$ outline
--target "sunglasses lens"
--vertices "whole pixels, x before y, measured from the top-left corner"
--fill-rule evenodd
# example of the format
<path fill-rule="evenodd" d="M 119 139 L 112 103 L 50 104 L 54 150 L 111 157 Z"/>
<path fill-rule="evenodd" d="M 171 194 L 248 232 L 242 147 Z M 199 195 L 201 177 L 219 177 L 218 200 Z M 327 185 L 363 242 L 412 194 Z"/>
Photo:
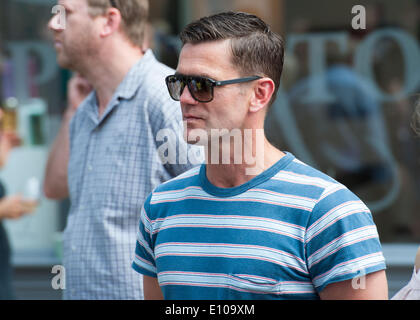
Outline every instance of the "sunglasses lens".
<path fill-rule="evenodd" d="M 168 90 L 173 100 L 179 101 L 185 87 L 187 84 L 191 95 L 196 100 L 200 102 L 210 102 L 213 98 L 213 90 L 211 81 L 205 78 L 194 77 L 188 78 L 178 75 L 175 75 L 166 77 L 166 82 Z"/>
<path fill-rule="evenodd" d="M 181 79 L 180 79 L 175 76 L 168 76 L 166 80 L 167 85 L 170 95 L 174 100 L 179 101 L 182 94 L 183 90 L 185 86 L 185 82 Z"/>
<path fill-rule="evenodd" d="M 211 84 L 207 79 L 203 78 L 193 78 L 189 83 L 189 88 L 192 95 L 195 99 L 201 102 L 208 102 L 212 100 L 212 88 Z"/>

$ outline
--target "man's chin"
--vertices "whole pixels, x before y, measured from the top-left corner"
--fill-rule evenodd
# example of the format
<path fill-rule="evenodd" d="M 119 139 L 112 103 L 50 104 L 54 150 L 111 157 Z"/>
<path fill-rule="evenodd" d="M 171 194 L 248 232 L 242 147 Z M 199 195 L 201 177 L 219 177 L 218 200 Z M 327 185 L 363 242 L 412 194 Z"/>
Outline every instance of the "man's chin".
<path fill-rule="evenodd" d="M 57 53 L 57 63 L 61 68 L 66 69 L 73 69 L 73 65 L 71 64 L 70 60 L 65 57 L 64 58 L 61 54 Z"/>
<path fill-rule="evenodd" d="M 203 146 L 207 145 L 208 137 L 208 133 L 203 129 L 196 128 L 192 129 L 193 128 L 187 128 L 184 132 L 184 139 L 188 144 L 195 145 Z"/>

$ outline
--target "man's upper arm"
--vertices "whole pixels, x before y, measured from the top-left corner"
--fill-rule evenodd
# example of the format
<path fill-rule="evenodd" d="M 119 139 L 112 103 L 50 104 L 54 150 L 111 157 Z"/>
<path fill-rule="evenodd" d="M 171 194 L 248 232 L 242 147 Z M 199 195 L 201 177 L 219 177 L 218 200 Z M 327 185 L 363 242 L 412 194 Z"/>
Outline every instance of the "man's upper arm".
<path fill-rule="evenodd" d="M 305 234 L 306 263 L 313 283 L 321 297 L 329 297 L 339 293 L 339 300 L 345 296 L 356 296 L 361 298 L 361 293 L 372 293 L 371 289 L 364 291 L 353 291 L 352 280 L 360 276 L 380 284 L 386 287 L 386 278 L 383 271 L 386 267 L 376 227 L 373 221 L 370 211 L 362 201 L 342 185 L 335 184 L 326 189 L 311 214 Z M 378 274 L 384 274 L 377 279 Z"/>
<path fill-rule="evenodd" d="M 143 275 L 143 280 L 144 296 L 145 300 L 163 300 L 163 295 L 158 282 L 157 278 L 147 276 Z"/>
<path fill-rule="evenodd" d="M 163 300 L 163 295 L 157 279 L 157 271 L 154 259 L 154 251 L 151 236 L 152 229 L 151 220 L 148 215 L 151 213 L 150 204 L 152 194 L 150 194 L 145 201 L 141 213 L 141 215 L 137 237 L 135 253 L 135 257 L 132 266 L 135 270 L 143 275 L 143 282 L 144 298 L 147 300 Z"/>
<path fill-rule="evenodd" d="M 388 286 L 385 271 L 384 270 L 376 272 L 358 278 L 330 284 L 323 289 L 319 294 L 322 300 L 388 300 Z"/>
<path fill-rule="evenodd" d="M 43 186 L 44 192 L 47 198 L 58 200 L 64 199 L 69 196 L 68 181 L 68 165 L 70 154 L 70 131 L 71 131 L 74 114 L 70 112 L 66 112 L 59 132 L 50 150 L 46 167 L 44 178 L 44 184 Z"/>

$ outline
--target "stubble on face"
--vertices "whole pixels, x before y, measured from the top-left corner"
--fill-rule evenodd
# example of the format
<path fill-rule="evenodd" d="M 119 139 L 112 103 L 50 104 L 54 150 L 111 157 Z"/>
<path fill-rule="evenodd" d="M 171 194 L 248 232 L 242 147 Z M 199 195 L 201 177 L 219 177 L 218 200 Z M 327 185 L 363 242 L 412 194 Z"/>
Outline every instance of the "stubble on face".
<path fill-rule="evenodd" d="M 96 42 L 91 30 L 87 30 L 86 32 L 74 37 L 69 41 L 63 44 L 63 50 L 60 55 L 58 52 L 58 62 L 62 68 L 66 68 L 83 73 L 83 69 L 84 69 L 88 66 L 90 61 L 96 56 L 97 50 L 95 43 Z"/>
<path fill-rule="evenodd" d="M 55 38 L 59 41 L 59 45 L 56 49 L 57 55 L 57 62 L 61 67 L 83 73 L 83 69 L 88 65 L 90 60 L 96 56 L 97 52 L 97 46 L 98 42 L 95 35 L 92 22 L 93 18 L 89 14 L 87 0 L 76 0 L 76 2 L 62 1 L 63 5 L 67 6 L 69 10 L 66 29 L 55 34 Z"/>
<path fill-rule="evenodd" d="M 184 118 L 188 116 L 202 118 L 197 120 L 194 119 L 184 123 L 184 137 L 187 142 L 191 144 L 206 145 L 214 138 L 218 138 L 219 130 L 227 130 L 229 134 L 232 130 L 241 129 L 246 116 L 246 98 L 249 86 L 236 84 L 235 85 L 218 87 L 214 88 L 214 98 L 211 102 L 205 103 L 199 103 L 194 101 L 191 95 L 184 95 L 181 99 L 181 107 Z M 230 54 L 230 42 L 227 40 L 218 41 L 198 44 L 188 44 L 184 46 L 181 52 L 177 71 L 182 74 L 189 75 L 196 75 L 209 77 L 218 80 L 227 80 L 237 78 L 241 76 L 236 67 L 232 64 L 232 60 Z M 217 131 L 216 136 L 212 133 Z"/>

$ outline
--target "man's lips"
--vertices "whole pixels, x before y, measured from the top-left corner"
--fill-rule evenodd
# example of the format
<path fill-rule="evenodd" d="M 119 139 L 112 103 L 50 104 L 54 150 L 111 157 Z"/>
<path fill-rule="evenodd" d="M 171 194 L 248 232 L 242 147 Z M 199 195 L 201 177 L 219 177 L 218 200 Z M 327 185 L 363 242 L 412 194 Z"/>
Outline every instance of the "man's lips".
<path fill-rule="evenodd" d="M 57 48 L 61 48 L 62 46 L 62 42 L 58 40 L 54 40 L 54 47 Z"/>
<path fill-rule="evenodd" d="M 184 115 L 183 118 L 184 121 L 199 120 L 203 120 L 203 118 L 191 115 Z"/>

